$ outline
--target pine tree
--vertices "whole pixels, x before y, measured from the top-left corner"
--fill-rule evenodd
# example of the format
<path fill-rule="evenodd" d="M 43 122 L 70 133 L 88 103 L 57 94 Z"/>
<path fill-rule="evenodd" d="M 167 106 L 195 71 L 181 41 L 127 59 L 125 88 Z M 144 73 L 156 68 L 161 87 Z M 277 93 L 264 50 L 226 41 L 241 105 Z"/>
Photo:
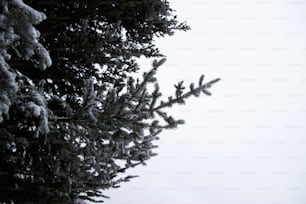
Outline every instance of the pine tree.
<path fill-rule="evenodd" d="M 135 79 L 129 76 L 129 72 L 134 72 L 139 68 L 134 60 L 138 56 L 155 57 L 162 56 L 153 43 L 154 36 L 172 35 L 175 30 L 187 30 L 187 26 L 176 21 L 167 1 L 150 0 L 136 1 L 74 1 L 70 0 L 30 1 L 26 4 L 21 0 L 2 0 L 1 4 L 0 25 L 0 139 L 0 202 L 30 203 L 76 203 L 78 199 L 99 202 L 108 197 L 102 192 L 106 189 L 119 187 L 120 183 L 128 181 L 136 176 L 119 176 L 126 170 L 141 164 L 145 165 L 147 160 L 156 155 L 153 150 L 156 146 L 154 142 L 162 130 L 175 128 L 185 121 L 173 119 L 165 110 L 175 104 L 184 104 L 187 98 L 201 94 L 210 95 L 209 88 L 220 79 L 216 79 L 203 84 L 204 76 L 200 77 L 198 85 L 190 84 L 187 92 L 183 82 L 179 82 L 175 87 L 174 95 L 166 100 L 161 99 L 161 94 L 155 74 L 160 66 L 165 62 L 164 58 L 153 61 L 151 70 L 144 73 L 142 79 Z"/>
<path fill-rule="evenodd" d="M 49 132 L 48 121 L 48 115 L 45 100 L 43 95 L 29 79 L 25 77 L 16 70 L 10 67 L 9 62 L 12 58 L 12 54 L 17 57 L 26 60 L 33 59 L 33 65 L 32 69 L 45 69 L 51 65 L 51 59 L 47 50 L 39 43 L 38 39 L 40 35 L 39 31 L 33 26 L 46 19 L 45 14 L 33 9 L 19 0 L 2 0 L 0 6 L 1 10 L 0 19 L 0 26 L 1 30 L 0 39 L 0 130 L 0 152 L 1 158 L 0 163 L 1 197 L 0 201 L 9 201 L 19 191 L 18 180 L 25 179 L 28 175 L 26 172 L 32 171 L 28 167 L 24 154 L 28 145 L 26 134 L 27 128 L 36 128 L 36 132 L 45 135 Z M 25 118 L 21 118 L 12 111 L 16 106 L 22 112 Z M 13 133 L 17 131 L 21 132 L 18 136 Z"/>
<path fill-rule="evenodd" d="M 115 83 L 115 81 L 126 77 L 128 72 L 136 72 L 139 68 L 135 60 L 141 56 L 150 57 L 161 57 L 162 55 L 156 47 L 153 41 L 154 37 L 169 35 L 173 34 L 175 30 L 188 30 L 189 28 L 185 23 L 181 23 L 177 21 L 167 1 L 159 0 L 105 0 L 101 1 L 93 0 L 89 1 L 83 0 L 52 0 L 48 1 L 34 0 L 28 0 L 29 4 L 35 8 L 45 12 L 48 18 L 38 26 L 41 33 L 41 40 L 51 54 L 53 62 L 52 68 L 42 71 L 33 71 L 24 66 L 24 62 L 17 61 L 14 67 L 22 73 L 30 77 L 37 84 L 41 79 L 45 79 L 46 83 L 44 89 L 51 94 L 62 95 L 66 95 L 70 105 L 74 106 L 78 106 L 78 98 L 82 93 L 82 87 L 86 80 L 91 77 L 111 83 Z M 101 66 L 100 72 L 96 68 Z M 22 67 L 17 65 L 22 63 Z"/>

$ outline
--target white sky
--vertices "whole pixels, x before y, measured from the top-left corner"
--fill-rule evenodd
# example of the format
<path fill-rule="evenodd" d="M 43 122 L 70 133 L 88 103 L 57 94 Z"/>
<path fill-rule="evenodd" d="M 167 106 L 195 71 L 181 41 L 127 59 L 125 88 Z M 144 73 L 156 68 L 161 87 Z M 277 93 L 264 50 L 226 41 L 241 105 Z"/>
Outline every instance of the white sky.
<path fill-rule="evenodd" d="M 129 182 L 122 184 L 120 189 L 112 189 L 105 193 L 112 197 L 104 203 L 111 204 L 306 204 L 306 198 L 306 89 L 306 0 L 300 0 L 226 0 L 196 0 L 192 1 L 170 0 L 171 7 L 177 10 L 179 18 L 187 21 L 192 28 L 189 32 L 179 32 L 172 36 L 157 41 L 157 45 L 168 58 L 158 75 L 162 92 L 169 94 L 174 91 L 173 84 L 181 80 L 188 82 L 197 81 L 201 73 L 205 74 L 207 80 L 219 77 L 223 79 L 211 89 L 212 97 L 203 96 L 189 101 L 185 106 L 175 107 L 171 112 L 177 118 L 185 118 L 187 123 L 176 130 L 163 132 L 160 136 L 159 147 L 156 151 L 159 155 L 148 161 L 148 166 L 136 168 L 128 172 L 141 176 Z"/>

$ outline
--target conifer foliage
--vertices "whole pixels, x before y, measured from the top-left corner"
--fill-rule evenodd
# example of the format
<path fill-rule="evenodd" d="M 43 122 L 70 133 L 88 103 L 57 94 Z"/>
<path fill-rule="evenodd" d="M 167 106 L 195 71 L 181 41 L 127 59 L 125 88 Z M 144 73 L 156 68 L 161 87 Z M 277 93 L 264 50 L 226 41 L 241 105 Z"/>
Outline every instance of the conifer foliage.
<path fill-rule="evenodd" d="M 126 182 L 136 176 L 119 176 L 126 170 L 141 164 L 145 165 L 147 160 L 156 155 L 152 150 L 158 146 L 153 144 L 162 130 L 175 128 L 185 121 L 174 119 L 165 110 L 175 104 L 184 104 L 187 98 L 201 94 L 210 95 L 209 88 L 220 79 L 216 79 L 205 83 L 202 75 L 197 85 L 191 84 L 187 90 L 182 81 L 175 85 L 174 95 L 165 100 L 161 99 L 161 94 L 155 74 L 160 66 L 165 62 L 165 58 L 154 59 L 151 70 L 144 73 L 141 79 L 130 78 L 129 73 L 137 71 L 138 66 L 135 60 L 139 56 L 154 57 L 162 56 L 153 43 L 153 38 L 172 34 L 176 30 L 188 30 L 188 25 L 177 21 L 167 1 L 155 0 L 104 0 L 94 1 L 54 0 L 42 1 L 30 0 L 25 3 L 21 0 L 0 0 L 0 179 L 0 202 L 13 203 L 77 203 L 81 200 L 96 202 L 101 202 L 108 196 L 104 195 L 104 189 L 117 188 L 121 182 Z"/>

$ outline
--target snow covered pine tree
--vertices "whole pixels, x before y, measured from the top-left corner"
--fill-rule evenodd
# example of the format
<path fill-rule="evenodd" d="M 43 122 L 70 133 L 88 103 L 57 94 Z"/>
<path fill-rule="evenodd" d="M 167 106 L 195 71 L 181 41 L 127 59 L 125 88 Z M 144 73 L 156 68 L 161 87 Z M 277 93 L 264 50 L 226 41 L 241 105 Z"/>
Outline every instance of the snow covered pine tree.
<path fill-rule="evenodd" d="M 177 83 L 174 95 L 165 101 L 161 100 L 161 95 L 155 75 L 158 68 L 165 62 L 165 58 L 153 61 L 152 69 L 143 74 L 143 78 L 135 80 L 126 73 L 116 74 L 116 66 L 121 67 L 125 63 L 135 67 L 125 72 L 136 71 L 134 62 L 122 60 L 120 52 L 128 59 L 129 55 L 138 57 L 153 46 L 152 41 L 155 32 L 159 35 L 172 33 L 170 27 L 176 25 L 177 20 L 160 20 L 161 16 L 171 17 L 171 10 L 167 1 L 123 1 L 114 1 L 114 13 L 102 9 L 100 14 L 104 18 L 98 19 L 83 11 L 79 13 L 87 16 L 87 21 L 80 20 L 88 31 L 101 33 L 97 37 L 110 36 L 105 41 L 103 50 L 110 53 L 110 58 L 103 62 L 91 62 L 107 68 L 103 74 L 94 69 L 80 69 L 88 64 L 89 57 L 81 67 L 82 59 L 71 64 L 71 73 L 75 73 L 75 78 L 60 84 L 53 75 L 57 75 L 60 70 L 48 72 L 53 66 L 48 51 L 38 41 L 40 34 L 34 26 L 46 19 L 46 15 L 34 9 L 20 0 L 0 0 L 0 7 L 0 132 L 0 202 L 11 203 L 78 203 L 84 200 L 99 202 L 108 197 L 103 194 L 104 189 L 119 187 L 120 182 L 128 181 L 135 176 L 119 177 L 127 169 L 142 164 L 156 154 L 151 150 L 156 147 L 153 143 L 162 130 L 174 128 L 185 121 L 175 119 L 166 113 L 165 109 L 175 104 L 184 104 L 186 99 L 191 96 L 198 96 L 202 93 L 211 95 L 208 90 L 219 78 L 203 84 L 204 76 L 200 77 L 198 85 L 191 84 L 186 92 L 183 82 Z M 155 11 L 145 10 L 142 22 L 146 25 L 147 17 L 158 25 L 164 24 L 161 31 L 156 31 L 149 26 L 145 31 L 149 48 L 138 39 L 132 37 L 141 36 L 143 27 L 132 19 L 119 22 L 121 13 L 115 15 L 121 8 L 153 9 Z M 48 9 L 60 8 L 65 11 L 70 5 L 75 9 L 93 8 L 108 1 L 92 1 L 88 6 L 86 1 L 68 1 L 62 2 L 56 0 L 44 2 L 47 7 L 43 11 L 48 13 Z M 71 57 L 74 51 L 68 46 L 69 51 L 60 56 L 55 55 L 55 67 Z M 116 33 L 118 40 L 122 40 L 121 32 L 124 27 L 127 33 L 126 41 L 122 41 L 121 47 L 113 48 L 114 37 L 109 32 Z M 87 26 L 89 22 L 99 21 L 105 30 L 97 30 Z M 78 22 L 72 22 L 75 28 L 68 26 L 66 33 L 71 34 L 80 28 Z M 137 44 L 128 44 L 128 41 L 142 43 L 144 47 L 134 55 Z M 54 39 L 46 37 L 47 31 L 43 41 L 51 48 Z M 91 49 L 92 53 L 85 56 L 98 56 L 97 49 Z M 32 77 L 35 69 L 44 75 Z M 62 74 L 64 78 L 67 67 L 63 66 Z M 139 7 L 136 3 L 142 3 L 146 7 Z M 113 76 L 107 79 L 107 73 Z M 161 54 L 150 54 L 156 57 Z M 50 2 L 56 4 L 50 7 Z M 34 5 L 34 1 L 28 1 Z M 153 89 L 147 88 L 153 85 Z"/>

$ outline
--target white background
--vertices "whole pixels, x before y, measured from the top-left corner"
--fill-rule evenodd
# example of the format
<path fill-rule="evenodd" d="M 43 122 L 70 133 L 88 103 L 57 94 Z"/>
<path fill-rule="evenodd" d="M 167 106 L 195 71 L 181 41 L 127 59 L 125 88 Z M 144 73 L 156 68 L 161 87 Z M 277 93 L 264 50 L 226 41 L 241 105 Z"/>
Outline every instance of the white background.
<path fill-rule="evenodd" d="M 306 204 L 306 198 L 306 78 L 306 0 L 243 0 L 239 1 L 231 0 L 170 0 L 170 6 L 175 9 L 180 20 L 187 21 L 193 30 L 186 32 L 177 32 L 174 36 L 157 40 L 156 44 L 167 57 L 167 61 L 158 73 L 161 89 L 166 95 L 174 92 L 173 84 L 181 80 L 195 83 L 202 72 L 207 80 L 221 77 L 221 81 L 210 89 L 213 95 L 192 99 L 184 106 L 179 106 L 169 111 L 177 118 L 184 118 L 187 124 L 173 131 L 164 131 L 160 136 L 161 140 L 156 143 L 160 146 L 156 151 L 159 155 L 151 159 L 146 167 L 138 167 L 128 172 L 141 176 L 129 182 L 122 184 L 120 188 L 104 192 L 112 198 L 104 202 L 108 204 Z M 151 67 L 143 63 L 142 70 L 147 70 Z"/>

